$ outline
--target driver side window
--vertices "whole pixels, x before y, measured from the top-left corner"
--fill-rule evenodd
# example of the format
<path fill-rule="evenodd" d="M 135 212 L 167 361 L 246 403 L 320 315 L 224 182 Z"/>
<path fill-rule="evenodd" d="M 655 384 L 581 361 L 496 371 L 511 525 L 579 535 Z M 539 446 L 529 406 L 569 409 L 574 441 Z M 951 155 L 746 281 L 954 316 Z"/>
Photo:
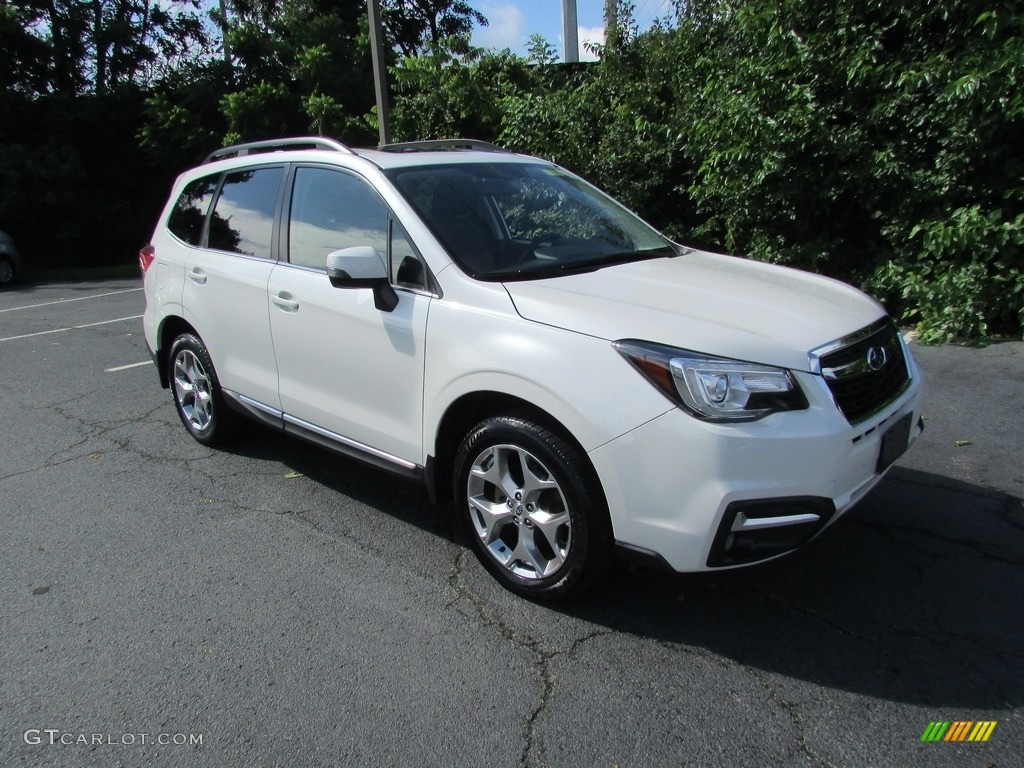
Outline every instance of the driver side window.
<path fill-rule="evenodd" d="M 393 219 L 384 203 L 372 188 L 356 176 L 333 169 L 313 167 L 300 167 L 296 169 L 292 195 L 288 240 L 290 263 L 325 271 L 326 257 L 331 252 L 355 246 L 371 246 L 379 252 L 388 267 L 392 282 L 399 287 L 426 288 L 425 271 L 403 228 Z"/>

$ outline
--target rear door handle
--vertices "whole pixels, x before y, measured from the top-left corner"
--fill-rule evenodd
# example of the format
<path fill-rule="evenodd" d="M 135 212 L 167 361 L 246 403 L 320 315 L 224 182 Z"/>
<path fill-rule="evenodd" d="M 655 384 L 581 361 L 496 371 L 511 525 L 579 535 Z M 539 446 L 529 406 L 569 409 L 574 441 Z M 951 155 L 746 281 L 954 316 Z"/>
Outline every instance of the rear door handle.
<path fill-rule="evenodd" d="M 290 297 L 292 296 L 285 292 L 280 292 L 272 296 L 272 302 L 281 309 L 287 312 L 296 312 L 299 307 L 299 302 Z"/>
<path fill-rule="evenodd" d="M 189 278 L 194 282 L 200 285 L 207 283 L 207 276 L 199 267 L 193 267 L 188 274 Z"/>

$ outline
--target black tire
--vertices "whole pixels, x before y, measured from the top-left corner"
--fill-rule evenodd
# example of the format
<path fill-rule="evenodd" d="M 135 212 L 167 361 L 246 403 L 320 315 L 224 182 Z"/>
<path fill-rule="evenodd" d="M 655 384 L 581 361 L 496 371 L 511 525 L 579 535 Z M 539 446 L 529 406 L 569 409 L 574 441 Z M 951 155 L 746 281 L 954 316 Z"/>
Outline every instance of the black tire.
<path fill-rule="evenodd" d="M 604 573 L 612 559 L 613 540 L 606 503 L 594 470 L 580 449 L 560 435 L 523 415 L 510 414 L 487 419 L 472 429 L 461 444 L 454 460 L 454 493 L 461 517 L 467 523 L 474 552 L 491 574 L 506 588 L 527 598 L 547 600 L 563 598 L 588 588 Z"/>
<path fill-rule="evenodd" d="M 0 289 L 5 288 L 13 283 L 17 276 L 15 272 L 13 263 L 6 256 L 0 255 Z"/>
<path fill-rule="evenodd" d="M 227 410 L 214 366 L 204 343 L 196 336 L 189 332 L 177 337 L 171 346 L 168 357 L 169 383 L 176 409 L 181 421 L 196 440 L 205 445 L 212 446 L 223 442 L 230 437 L 234 426 L 234 415 Z"/>

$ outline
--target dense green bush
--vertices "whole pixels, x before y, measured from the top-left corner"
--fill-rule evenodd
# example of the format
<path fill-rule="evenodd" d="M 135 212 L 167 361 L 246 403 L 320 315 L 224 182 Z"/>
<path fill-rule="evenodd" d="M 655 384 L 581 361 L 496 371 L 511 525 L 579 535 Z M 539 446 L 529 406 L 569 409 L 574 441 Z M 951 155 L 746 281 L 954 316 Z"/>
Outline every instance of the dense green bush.
<path fill-rule="evenodd" d="M 0 228 L 12 234 L 30 269 L 101 266 L 130 263 L 148 238 L 174 175 L 139 147 L 135 136 L 143 106 L 141 94 L 119 93 L 85 99 L 54 96 L 32 101 L 11 100 L 3 112 L 9 119 L 0 129 Z"/>
<path fill-rule="evenodd" d="M 699 35 L 706 41 L 703 55 L 696 59 L 694 83 L 702 89 L 697 100 L 680 93 L 681 121 L 686 127 L 686 152 L 699 166 L 692 190 L 702 217 L 701 232 L 720 236 L 729 250 L 818 270 L 866 285 L 921 330 L 924 340 L 983 339 L 991 332 L 1020 334 L 1023 323 L 1021 212 L 1024 208 L 1024 155 L 1018 148 L 1024 129 L 1024 18 L 1018 5 L 987 0 L 910 0 L 896 4 L 874 0 L 764 2 L 756 0 L 723 7 L 713 21 L 682 25 L 677 36 Z"/>

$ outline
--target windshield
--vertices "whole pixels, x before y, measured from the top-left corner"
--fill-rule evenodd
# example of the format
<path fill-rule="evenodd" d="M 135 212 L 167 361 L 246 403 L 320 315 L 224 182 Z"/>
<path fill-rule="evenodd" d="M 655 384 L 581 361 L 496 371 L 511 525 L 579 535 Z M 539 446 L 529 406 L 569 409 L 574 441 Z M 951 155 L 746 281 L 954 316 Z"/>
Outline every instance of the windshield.
<path fill-rule="evenodd" d="M 390 170 L 388 176 L 463 270 L 477 278 L 487 280 L 526 280 L 592 270 L 611 264 L 677 254 L 671 243 L 625 208 L 570 173 L 558 167 L 536 163 L 504 163 L 442 164 Z"/>

